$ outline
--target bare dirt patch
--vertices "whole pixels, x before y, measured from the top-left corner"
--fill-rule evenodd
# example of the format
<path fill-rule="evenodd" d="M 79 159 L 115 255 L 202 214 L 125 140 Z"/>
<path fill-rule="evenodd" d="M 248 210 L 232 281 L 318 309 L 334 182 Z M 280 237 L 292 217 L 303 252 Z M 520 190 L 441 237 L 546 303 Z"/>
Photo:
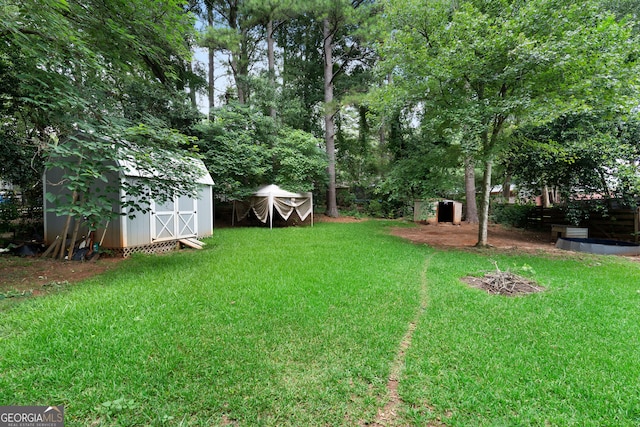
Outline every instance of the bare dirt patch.
<path fill-rule="evenodd" d="M 340 216 L 335 218 L 322 214 L 324 215 L 318 215 L 314 218 L 316 222 L 342 223 L 349 223 L 360 222 L 364 220 L 351 216 Z"/>
<path fill-rule="evenodd" d="M 94 262 L 66 261 L 60 261 L 39 257 L 21 257 L 3 254 L 0 258 L 0 295 L 10 296 L 18 293 L 25 296 L 30 295 L 39 295 L 47 292 L 53 285 L 70 284 L 95 276 L 116 267 L 123 258 L 102 258 Z"/>
<path fill-rule="evenodd" d="M 474 248 L 478 240 L 478 224 L 463 223 L 459 225 L 454 225 L 450 223 L 438 224 L 419 224 L 415 227 L 396 227 L 391 230 L 391 234 L 407 239 L 415 243 L 427 244 L 439 248 L 452 248 L 465 249 Z M 488 243 L 492 248 L 500 250 L 515 250 L 527 253 L 536 253 L 540 252 L 559 253 L 564 252 L 555 248 L 549 232 L 523 230 L 505 227 L 498 224 L 491 224 L 488 228 Z"/>

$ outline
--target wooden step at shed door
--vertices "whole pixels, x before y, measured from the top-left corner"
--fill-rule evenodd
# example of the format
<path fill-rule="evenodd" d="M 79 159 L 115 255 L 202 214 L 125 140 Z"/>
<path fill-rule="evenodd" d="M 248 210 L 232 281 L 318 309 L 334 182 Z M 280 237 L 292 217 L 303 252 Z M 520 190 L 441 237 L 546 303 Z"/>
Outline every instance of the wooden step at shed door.
<path fill-rule="evenodd" d="M 185 239 L 180 239 L 179 242 L 186 246 L 196 249 L 202 249 L 202 247 L 206 244 L 194 238 L 187 238 Z"/>

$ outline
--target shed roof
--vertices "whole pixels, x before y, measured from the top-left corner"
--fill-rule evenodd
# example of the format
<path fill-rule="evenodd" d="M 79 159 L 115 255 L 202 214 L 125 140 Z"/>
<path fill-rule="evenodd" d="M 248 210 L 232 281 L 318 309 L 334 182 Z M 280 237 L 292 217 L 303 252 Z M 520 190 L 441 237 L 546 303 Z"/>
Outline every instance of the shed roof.
<path fill-rule="evenodd" d="M 122 169 L 125 176 L 130 177 L 140 177 L 149 178 L 158 177 L 162 174 L 157 170 L 141 169 L 133 160 L 119 159 L 118 164 Z M 214 182 L 203 161 L 194 157 L 184 156 L 185 157 L 175 159 L 175 162 L 184 166 L 188 166 L 199 169 L 201 174 L 197 181 L 199 184 L 208 185 L 214 185 Z"/>

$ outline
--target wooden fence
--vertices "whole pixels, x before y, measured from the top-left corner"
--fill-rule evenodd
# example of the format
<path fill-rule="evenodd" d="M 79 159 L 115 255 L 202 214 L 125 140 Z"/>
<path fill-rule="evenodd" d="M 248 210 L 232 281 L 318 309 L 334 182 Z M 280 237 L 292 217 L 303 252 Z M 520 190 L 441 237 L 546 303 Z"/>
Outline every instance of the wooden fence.
<path fill-rule="evenodd" d="M 589 237 L 635 242 L 639 242 L 640 222 L 640 207 L 635 210 L 627 209 L 610 209 L 607 213 L 597 212 L 590 212 L 589 218 L 581 223 L 579 227 L 585 227 L 589 229 Z M 558 208 L 548 208 L 536 207 L 531 213 L 527 219 L 527 226 L 531 228 L 550 229 L 553 224 L 568 224 L 565 218 L 564 212 Z"/>

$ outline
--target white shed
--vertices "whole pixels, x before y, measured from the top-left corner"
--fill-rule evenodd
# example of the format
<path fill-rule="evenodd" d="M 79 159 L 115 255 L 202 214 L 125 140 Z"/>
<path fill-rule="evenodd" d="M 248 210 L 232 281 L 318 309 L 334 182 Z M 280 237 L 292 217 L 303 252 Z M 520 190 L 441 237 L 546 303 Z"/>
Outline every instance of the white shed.
<path fill-rule="evenodd" d="M 107 223 L 106 227 L 96 230 L 97 241 L 101 241 L 101 247 L 126 256 L 136 252 L 163 252 L 175 249 L 181 240 L 192 238 L 204 238 L 212 235 L 214 226 L 213 197 L 213 181 L 203 162 L 198 159 L 193 159 L 193 167 L 201 169 L 204 174 L 198 181 L 199 188 L 197 197 L 183 196 L 176 197 L 163 203 L 152 201 L 147 212 L 136 212 L 133 218 L 129 216 L 125 206 L 121 202 L 129 197 L 123 187 L 126 180 L 140 179 L 141 173 L 128 162 L 118 161 L 119 173 L 114 172 L 107 178 L 110 183 L 119 183 L 119 194 L 108 195 L 113 198 L 113 212 L 119 215 Z M 46 244 L 51 244 L 64 230 L 66 216 L 60 216 L 48 211 L 51 205 L 46 196 L 47 192 L 55 194 L 67 191 L 61 185 L 51 185 L 62 181 L 66 171 L 56 168 L 45 171 L 43 182 L 44 200 L 44 231 Z M 86 228 L 82 233 L 87 234 Z"/>

